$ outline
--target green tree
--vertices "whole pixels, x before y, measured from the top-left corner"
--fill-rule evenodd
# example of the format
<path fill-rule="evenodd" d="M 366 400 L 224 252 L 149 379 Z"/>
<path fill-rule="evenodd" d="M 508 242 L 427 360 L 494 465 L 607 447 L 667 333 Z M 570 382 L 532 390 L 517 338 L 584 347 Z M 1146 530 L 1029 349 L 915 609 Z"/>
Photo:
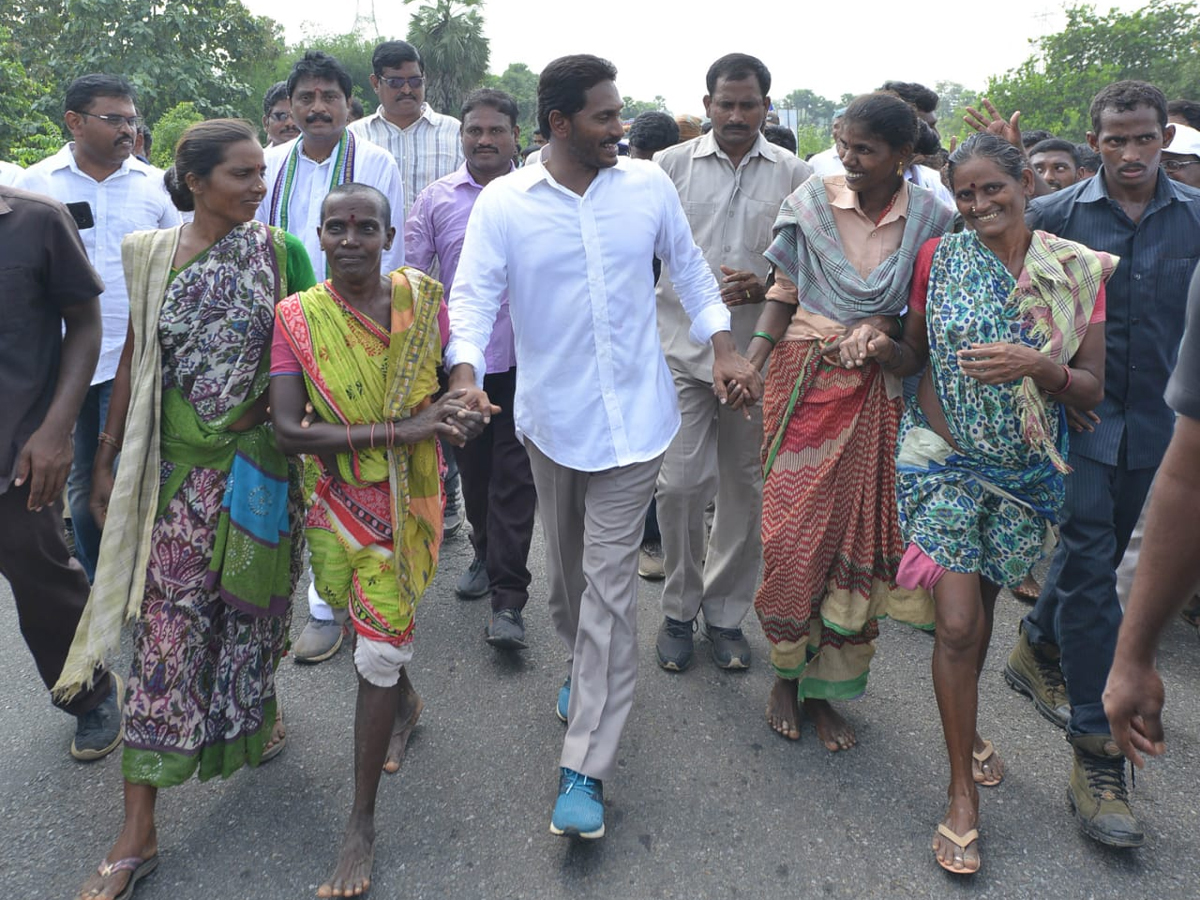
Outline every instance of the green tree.
<path fill-rule="evenodd" d="M 33 109 L 34 103 L 46 92 L 27 73 L 14 51 L 11 30 L 0 25 L 0 159 L 27 166 L 55 152 L 62 144 L 62 129 L 42 113 Z"/>
<path fill-rule="evenodd" d="M 153 139 L 151 161 L 155 165 L 164 169 L 173 164 L 175 147 L 186 128 L 205 119 L 192 102 L 188 101 L 178 104 L 159 117 L 152 130 Z"/>
<path fill-rule="evenodd" d="M 1194 96 L 1200 80 L 1200 22 L 1195 3 L 1190 0 L 1149 0 L 1144 7 L 1127 13 L 1116 9 L 1100 15 L 1092 5 L 1076 5 L 1066 8 L 1067 24 L 1063 31 L 1032 41 L 1035 51 L 1022 65 L 1001 76 L 990 78 L 985 94 L 1005 113 L 1020 109 L 1022 128 L 1044 128 L 1069 140 L 1081 140 L 1090 127 L 1088 110 L 1092 97 L 1107 84 L 1120 79 L 1139 79 L 1158 85 L 1169 98 Z"/>
<path fill-rule="evenodd" d="M 977 93 L 956 82 L 950 81 L 936 81 L 935 89 L 939 96 L 938 112 L 938 130 L 941 135 L 943 145 L 948 146 L 950 137 L 957 137 L 961 143 L 973 131 L 966 123 L 963 117 L 968 106 L 978 107 L 979 97 Z"/>
<path fill-rule="evenodd" d="M 268 18 L 253 16 L 239 0 L 6 0 L 0 7 L 0 25 L 11 29 L 16 54 L 29 76 L 47 90 L 34 106 L 41 112 L 58 117 L 64 88 L 76 76 L 99 71 L 125 76 L 137 90 L 139 112 L 151 121 L 182 100 L 192 101 L 205 116 L 244 114 L 252 91 L 247 78 L 259 61 L 276 58 L 283 49 L 281 26 Z"/>
<path fill-rule="evenodd" d="M 482 0 L 433 0 L 417 8 L 410 22 L 407 40 L 419 49 L 424 63 L 426 78 L 426 100 L 436 111 L 456 115 L 466 95 L 484 81 L 490 56 L 490 44 L 483 31 Z"/>
<path fill-rule="evenodd" d="M 638 101 L 629 96 L 622 97 L 624 106 L 621 112 L 622 119 L 631 120 L 642 112 L 649 111 L 671 112 L 667 109 L 665 98 L 660 95 L 656 95 L 653 101 Z"/>
<path fill-rule="evenodd" d="M 521 139 L 524 144 L 529 144 L 537 127 L 536 113 L 538 73 L 531 71 L 525 63 L 511 63 L 501 75 L 488 74 L 484 80 L 484 86 L 504 91 L 514 98 L 518 106 L 519 114 L 518 122 L 521 132 Z"/>
<path fill-rule="evenodd" d="M 824 126 L 801 122 L 797 128 L 797 154 L 801 160 L 811 155 L 828 149 L 832 142 L 830 129 Z"/>
<path fill-rule="evenodd" d="M 775 102 L 777 108 L 795 110 L 798 123 L 822 126 L 826 129 L 826 134 L 831 123 L 833 113 L 837 107 L 835 102 L 816 94 L 812 91 L 807 89 L 796 89 Z"/>

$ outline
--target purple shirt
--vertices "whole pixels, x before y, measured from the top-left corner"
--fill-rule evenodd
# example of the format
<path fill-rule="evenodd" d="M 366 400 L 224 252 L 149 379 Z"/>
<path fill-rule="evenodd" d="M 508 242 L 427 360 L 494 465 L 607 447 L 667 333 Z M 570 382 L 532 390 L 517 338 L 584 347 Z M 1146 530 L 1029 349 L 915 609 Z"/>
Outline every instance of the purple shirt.
<path fill-rule="evenodd" d="M 404 231 L 406 263 L 428 273 L 435 258 L 439 265 L 441 279 L 445 287 L 445 296 L 449 297 L 463 244 L 468 219 L 482 188 L 473 178 L 465 163 L 454 172 L 428 185 L 417 197 L 406 220 Z M 506 372 L 516 364 L 513 333 L 507 296 L 504 296 L 485 353 L 486 371 L 490 374 Z"/>

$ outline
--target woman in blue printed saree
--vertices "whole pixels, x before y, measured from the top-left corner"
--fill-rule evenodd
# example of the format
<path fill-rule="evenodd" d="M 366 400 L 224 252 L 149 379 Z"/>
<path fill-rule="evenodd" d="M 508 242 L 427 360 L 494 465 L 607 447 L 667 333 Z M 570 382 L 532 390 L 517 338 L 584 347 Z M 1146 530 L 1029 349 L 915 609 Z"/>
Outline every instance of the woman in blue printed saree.
<path fill-rule="evenodd" d="M 969 138 L 950 158 L 950 176 L 956 203 L 970 230 L 928 242 L 918 256 L 902 342 L 865 326 L 847 338 L 847 351 L 862 361 L 873 358 L 898 375 L 911 374 L 930 364 L 902 421 L 898 440 L 896 488 L 905 553 L 896 580 L 901 586 L 931 589 L 936 611 L 933 679 L 950 762 L 949 808 L 932 841 L 938 864 L 949 871 L 968 875 L 979 869 L 977 785 L 998 785 L 1004 770 L 994 747 L 976 732 L 978 681 L 990 637 L 996 596 L 1001 588 L 1016 586 L 1053 543 L 1057 513 L 1063 501 L 1067 434 L 1065 405 L 1087 411 L 1103 396 L 1104 348 L 1104 282 L 1116 265 L 1115 258 L 1042 232 L 1030 232 L 1024 221 L 1026 200 L 1033 192 L 1033 174 L 1021 149 L 990 133 Z"/>
<path fill-rule="evenodd" d="M 133 663 L 124 705 L 124 824 L 117 841 L 78 895 L 83 899 L 124 897 L 158 864 L 154 809 L 158 789 L 198 778 L 227 777 L 246 764 L 256 766 L 283 748 L 274 671 L 283 653 L 301 545 L 298 480 L 277 448 L 265 405 L 275 304 L 290 291 L 312 286 L 313 274 L 303 247 L 294 237 L 251 220 L 264 193 L 262 151 L 248 122 L 218 119 L 191 127 L 180 140 L 166 186 L 180 210 L 195 209 L 194 221 L 179 228 L 130 234 L 122 247 L 130 300 L 130 330 L 114 390 L 92 495 L 97 521 L 105 523 L 96 582 L 57 689 L 67 696 L 87 678 L 94 660 L 118 648 L 122 620 L 134 621 Z M 121 453 L 115 484 L 111 472 L 117 450 Z"/>

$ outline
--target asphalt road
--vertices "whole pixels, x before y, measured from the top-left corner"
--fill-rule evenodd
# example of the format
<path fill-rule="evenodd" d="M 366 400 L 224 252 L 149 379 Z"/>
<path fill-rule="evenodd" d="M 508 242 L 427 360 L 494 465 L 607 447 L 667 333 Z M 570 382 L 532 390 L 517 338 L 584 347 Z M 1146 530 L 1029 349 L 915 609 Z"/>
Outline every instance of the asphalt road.
<path fill-rule="evenodd" d="M 565 668 L 546 613 L 541 541 L 535 542 L 533 592 L 526 614 L 532 649 L 517 657 L 498 655 L 481 640 L 487 604 L 457 600 L 452 584 L 472 554 L 464 536 L 445 546 L 441 572 L 421 606 L 413 678 L 427 705 L 403 769 L 381 785 L 372 898 L 709 898 L 843 897 L 866 898 L 1197 898 L 1199 881 L 1197 771 L 1200 766 L 1200 641 L 1182 622 L 1170 626 L 1161 657 L 1168 693 L 1168 753 L 1137 778 L 1134 801 L 1149 834 L 1145 849 L 1109 852 L 1078 833 L 1064 797 L 1070 759 L 1064 737 L 1003 683 L 1001 671 L 1023 607 L 1004 594 L 981 694 L 981 731 L 994 740 L 1008 767 L 1003 785 L 983 792 L 982 872 L 967 880 L 944 874 L 933 861 L 929 840 L 942 812 L 947 769 L 929 673 L 930 637 L 885 621 L 867 695 L 845 709 L 860 737 L 854 750 L 830 755 L 807 729 L 795 744 L 770 732 L 763 715 L 771 675 L 758 622 L 746 622 L 756 659 L 749 673 L 717 671 L 700 639 L 696 665 L 681 675 L 664 674 L 653 662 L 660 587 L 643 582 L 639 629 L 641 671 L 635 704 L 623 740 L 619 774 L 606 784 L 608 837 L 580 845 L 548 834 L 562 727 L 551 711 Z M 351 658 L 346 651 L 316 668 L 285 663 L 279 680 L 290 735 L 285 753 L 258 771 L 162 792 L 158 808 L 161 866 L 136 891 L 140 900 L 305 898 L 331 870 L 352 791 L 351 736 L 355 687 Z M 50 708 L 19 632 L 8 586 L 0 580 L 0 876 L 8 898 L 70 898 L 114 838 L 121 816 L 120 753 L 93 764 L 76 764 L 67 754 L 74 721 Z"/>

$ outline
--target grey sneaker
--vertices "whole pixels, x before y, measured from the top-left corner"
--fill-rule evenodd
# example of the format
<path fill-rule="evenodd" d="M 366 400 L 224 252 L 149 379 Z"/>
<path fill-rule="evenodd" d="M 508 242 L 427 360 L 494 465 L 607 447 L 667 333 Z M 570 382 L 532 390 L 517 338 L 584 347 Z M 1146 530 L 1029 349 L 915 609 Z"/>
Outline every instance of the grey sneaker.
<path fill-rule="evenodd" d="M 695 621 L 679 621 L 665 616 L 656 638 L 656 655 L 660 667 L 668 671 L 683 671 L 690 665 L 693 655 L 693 632 L 695 628 Z"/>
<path fill-rule="evenodd" d="M 650 581 L 658 581 L 665 579 L 665 572 L 661 542 L 655 541 L 648 541 L 643 543 L 639 552 L 638 571 L 639 576 Z"/>
<path fill-rule="evenodd" d="M 490 591 L 490 582 L 484 559 L 474 557 L 468 569 L 463 572 L 458 579 L 455 589 L 456 594 L 462 599 L 474 600 L 487 596 Z"/>
<path fill-rule="evenodd" d="M 461 495 L 456 484 L 453 495 L 448 493 L 443 513 L 443 540 L 448 540 L 460 531 L 465 520 Z"/>
<path fill-rule="evenodd" d="M 123 686 L 120 677 L 111 672 L 112 687 L 107 697 L 94 709 L 77 717 L 76 732 L 70 748 L 70 755 L 78 761 L 94 761 L 106 756 L 120 744 L 123 738 Z"/>
<path fill-rule="evenodd" d="M 715 664 L 720 668 L 730 670 L 743 670 L 749 667 L 751 656 L 750 646 L 740 627 L 730 628 L 721 628 L 712 626 L 705 622 L 705 633 L 711 643 L 712 656 Z"/>
<path fill-rule="evenodd" d="M 521 612 L 517 609 L 503 609 L 493 614 L 485 632 L 485 638 L 487 643 L 495 648 L 509 650 L 523 650 L 527 648 L 525 640 L 525 631 Z"/>
<path fill-rule="evenodd" d="M 344 636 L 344 627 L 333 620 L 317 619 L 310 615 L 307 623 L 292 648 L 293 657 L 296 662 L 314 664 L 328 659 L 335 655 L 342 645 Z"/>

